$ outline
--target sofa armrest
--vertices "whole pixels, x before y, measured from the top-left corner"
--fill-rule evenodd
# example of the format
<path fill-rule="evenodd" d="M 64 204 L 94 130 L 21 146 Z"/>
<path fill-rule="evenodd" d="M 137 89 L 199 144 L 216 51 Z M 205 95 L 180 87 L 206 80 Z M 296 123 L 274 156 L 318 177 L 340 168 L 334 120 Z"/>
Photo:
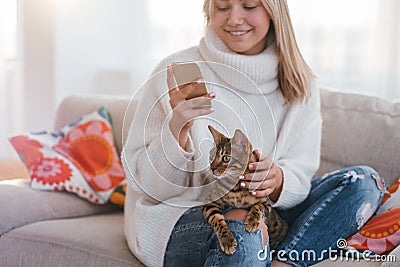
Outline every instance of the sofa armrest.
<path fill-rule="evenodd" d="M 39 221 L 45 220 L 66 218 L 91 215 L 96 214 L 105 213 L 118 210 L 116 206 L 110 204 L 104 205 L 95 205 L 73 194 L 66 192 L 57 192 L 36 190 L 31 188 L 27 179 L 18 179 L 12 180 L 0 181 L 0 236 L 10 230 L 24 225 Z"/>

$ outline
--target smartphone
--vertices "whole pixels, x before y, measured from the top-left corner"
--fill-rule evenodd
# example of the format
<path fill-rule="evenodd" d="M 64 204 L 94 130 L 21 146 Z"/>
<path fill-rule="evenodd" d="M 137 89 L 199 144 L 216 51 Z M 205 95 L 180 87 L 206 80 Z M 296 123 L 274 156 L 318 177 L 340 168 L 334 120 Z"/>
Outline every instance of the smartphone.
<path fill-rule="evenodd" d="M 191 61 L 187 61 L 185 62 L 176 62 L 172 63 L 172 66 L 174 74 L 178 87 L 181 87 L 185 85 L 193 82 L 200 79 L 204 80 L 201 70 L 197 62 Z M 187 100 L 197 97 L 206 95 L 208 92 L 206 85 L 204 83 L 192 91 L 186 99 Z M 211 100 L 202 104 L 200 108 L 207 108 L 211 107 Z"/>

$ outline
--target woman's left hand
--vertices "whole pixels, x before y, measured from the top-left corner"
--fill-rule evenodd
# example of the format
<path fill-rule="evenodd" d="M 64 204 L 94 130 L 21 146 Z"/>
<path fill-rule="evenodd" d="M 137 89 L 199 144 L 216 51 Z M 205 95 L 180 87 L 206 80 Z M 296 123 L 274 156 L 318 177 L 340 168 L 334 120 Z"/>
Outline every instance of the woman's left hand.
<path fill-rule="evenodd" d="M 246 188 L 251 191 L 254 196 L 259 197 L 264 197 L 269 196 L 272 201 L 276 202 L 279 197 L 280 193 L 282 189 L 283 181 L 283 174 L 282 170 L 279 166 L 275 165 L 271 159 L 266 157 L 263 157 L 258 150 L 254 150 L 253 154 L 254 153 L 259 161 L 249 164 L 249 169 L 256 172 L 252 173 L 248 173 L 244 175 L 243 179 L 240 181 L 242 188 Z"/>

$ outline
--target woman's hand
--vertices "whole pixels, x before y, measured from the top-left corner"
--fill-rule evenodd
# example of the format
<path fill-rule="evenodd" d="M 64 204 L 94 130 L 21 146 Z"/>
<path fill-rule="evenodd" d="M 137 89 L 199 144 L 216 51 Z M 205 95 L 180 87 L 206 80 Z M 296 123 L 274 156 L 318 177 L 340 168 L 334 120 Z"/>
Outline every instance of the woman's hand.
<path fill-rule="evenodd" d="M 253 150 L 259 162 L 249 163 L 249 169 L 256 172 L 245 174 L 242 180 L 240 181 L 243 188 L 247 188 L 254 196 L 261 197 L 269 196 L 272 201 L 276 202 L 279 197 L 280 193 L 282 189 L 283 181 L 283 173 L 280 167 L 274 164 L 272 160 L 266 157 L 263 157 L 258 150 Z"/>
<path fill-rule="evenodd" d="M 200 108 L 201 105 L 215 98 L 215 93 L 210 93 L 206 95 L 188 100 L 185 99 L 190 93 L 201 85 L 205 81 L 199 80 L 184 86 L 178 87 L 175 80 L 172 67 L 168 65 L 167 70 L 167 80 L 169 91 L 169 102 L 173 112 L 173 114 L 169 124 L 172 133 L 182 148 L 186 150 L 189 136 L 189 131 L 193 124 L 196 117 L 207 115 L 213 112 L 213 108 Z"/>

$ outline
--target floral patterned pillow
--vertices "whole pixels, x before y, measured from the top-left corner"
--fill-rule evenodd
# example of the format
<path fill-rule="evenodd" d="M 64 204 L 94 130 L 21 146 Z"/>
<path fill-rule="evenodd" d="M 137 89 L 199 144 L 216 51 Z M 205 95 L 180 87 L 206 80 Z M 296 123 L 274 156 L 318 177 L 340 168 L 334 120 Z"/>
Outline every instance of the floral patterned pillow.
<path fill-rule="evenodd" d="M 400 208 L 400 188 L 399 190 L 400 182 L 400 176 L 386 191 L 382 200 L 380 209 L 378 210 L 378 214 L 395 208 L 398 207 Z"/>
<path fill-rule="evenodd" d="M 110 117 L 106 108 L 102 107 L 97 111 L 87 115 L 77 121 L 66 126 L 59 132 L 48 133 L 46 132 L 21 134 L 11 137 L 10 141 L 22 160 L 29 170 L 32 188 L 47 190 L 63 190 L 74 193 L 96 204 L 103 204 L 109 201 L 114 192 L 120 190 L 124 185 L 126 180 L 118 154 Z M 117 204 L 122 204 L 120 197 Z"/>
<path fill-rule="evenodd" d="M 399 187 L 400 183 L 400 177 L 396 182 L 391 185 L 386 191 L 376 216 L 371 219 L 368 223 L 361 228 L 359 232 L 347 239 L 347 245 L 358 250 L 368 250 L 378 254 L 383 254 L 389 252 L 399 245 L 400 245 L 400 191 Z"/>

